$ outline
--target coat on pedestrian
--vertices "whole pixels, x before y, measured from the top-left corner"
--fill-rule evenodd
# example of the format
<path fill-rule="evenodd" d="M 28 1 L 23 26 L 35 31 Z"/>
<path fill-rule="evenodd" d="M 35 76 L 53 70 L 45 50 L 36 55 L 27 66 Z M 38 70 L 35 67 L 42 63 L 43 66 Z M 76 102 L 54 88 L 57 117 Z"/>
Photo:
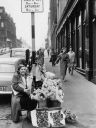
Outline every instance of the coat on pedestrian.
<path fill-rule="evenodd" d="M 52 67 L 55 66 L 55 62 L 57 58 L 57 55 L 55 51 L 53 49 L 52 51 L 50 61 L 51 63 L 52 61 Z"/>
<path fill-rule="evenodd" d="M 63 49 L 60 54 L 59 54 L 55 63 L 58 63 L 60 60 L 60 69 L 61 79 L 64 80 L 65 78 L 66 73 L 69 59 L 69 55 L 67 54 L 65 48 L 63 52 Z"/>
<path fill-rule="evenodd" d="M 68 66 L 69 74 L 73 75 L 73 73 L 75 62 L 75 52 L 73 52 L 71 46 L 68 53 L 69 57 L 69 62 Z"/>

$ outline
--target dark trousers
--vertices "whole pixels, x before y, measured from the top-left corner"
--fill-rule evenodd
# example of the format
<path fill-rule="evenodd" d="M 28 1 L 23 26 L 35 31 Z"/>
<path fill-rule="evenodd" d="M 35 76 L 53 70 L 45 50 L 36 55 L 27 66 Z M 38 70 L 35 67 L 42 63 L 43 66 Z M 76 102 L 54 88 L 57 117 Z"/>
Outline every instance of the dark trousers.
<path fill-rule="evenodd" d="M 25 94 L 21 96 L 20 99 L 20 104 L 21 108 L 27 110 L 31 111 L 36 108 L 37 104 L 37 100 L 33 99 L 32 99 L 26 94 Z"/>
<path fill-rule="evenodd" d="M 41 81 L 36 81 L 35 84 L 35 88 L 37 89 L 42 87 L 43 82 Z"/>

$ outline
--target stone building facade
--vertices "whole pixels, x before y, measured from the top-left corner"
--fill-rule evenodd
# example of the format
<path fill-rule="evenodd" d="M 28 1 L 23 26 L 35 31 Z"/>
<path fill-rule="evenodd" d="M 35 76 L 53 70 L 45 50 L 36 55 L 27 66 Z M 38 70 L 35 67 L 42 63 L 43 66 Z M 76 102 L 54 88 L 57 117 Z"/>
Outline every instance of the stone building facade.
<path fill-rule="evenodd" d="M 77 71 L 78 71 L 84 75 L 85 75 L 87 79 L 96 83 L 96 46 L 96 19 L 95 21 L 96 15 L 96 0 L 68 0 L 68 1 L 57 26 L 56 35 L 57 44 L 57 48 L 60 49 L 64 46 L 66 46 L 68 51 L 70 46 L 72 47 L 76 54 L 76 65 Z"/>
<path fill-rule="evenodd" d="M 57 9 L 57 21 L 55 31 L 55 35 L 56 45 L 54 42 L 55 46 L 53 47 L 59 51 L 60 51 L 62 47 L 66 46 L 67 47 L 67 51 L 69 50 L 70 46 L 74 49 L 73 50 L 76 54 L 76 70 L 82 74 L 89 80 L 95 83 L 96 83 L 96 0 L 57 0 L 56 11 Z M 61 3 L 65 1 L 65 5 Z M 59 9 L 59 13 L 58 11 Z"/>
<path fill-rule="evenodd" d="M 54 49 L 55 51 L 56 47 L 56 32 L 57 18 L 57 0 L 50 0 L 50 35 L 51 45 L 51 49 Z"/>
<path fill-rule="evenodd" d="M 16 30 L 15 23 L 13 21 L 12 17 L 9 17 L 11 16 L 7 14 L 4 7 L 0 7 L 0 45 L 1 49 L 3 47 L 16 47 Z"/>
<path fill-rule="evenodd" d="M 61 45 L 60 47 L 60 43 L 58 44 L 57 45 L 56 32 L 57 26 L 62 16 L 62 14 L 67 2 L 67 0 L 50 0 L 50 35 L 51 45 L 51 49 L 53 49 L 57 52 L 59 52 Z"/>

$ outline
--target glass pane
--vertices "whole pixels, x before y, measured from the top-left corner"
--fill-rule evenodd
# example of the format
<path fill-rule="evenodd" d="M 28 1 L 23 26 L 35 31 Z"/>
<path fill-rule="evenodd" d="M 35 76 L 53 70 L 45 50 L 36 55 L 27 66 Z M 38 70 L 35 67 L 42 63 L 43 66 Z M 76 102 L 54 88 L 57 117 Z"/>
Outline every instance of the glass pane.
<path fill-rule="evenodd" d="M 87 42 L 89 42 L 87 38 L 86 37 L 85 44 L 85 69 L 89 68 L 89 43 Z"/>
<path fill-rule="evenodd" d="M 79 56 L 79 66 L 82 70 L 82 47 L 81 34 L 81 25 L 79 28 L 79 39 L 78 46 L 79 50 L 78 48 Z"/>
<path fill-rule="evenodd" d="M 12 56 L 19 57 L 25 57 L 25 51 L 16 51 L 18 52 L 14 52 L 13 51 Z"/>
<path fill-rule="evenodd" d="M 81 14 L 79 17 L 79 25 L 81 25 Z"/>
<path fill-rule="evenodd" d="M 15 55 L 18 56 L 25 56 L 25 52 L 15 52 Z"/>

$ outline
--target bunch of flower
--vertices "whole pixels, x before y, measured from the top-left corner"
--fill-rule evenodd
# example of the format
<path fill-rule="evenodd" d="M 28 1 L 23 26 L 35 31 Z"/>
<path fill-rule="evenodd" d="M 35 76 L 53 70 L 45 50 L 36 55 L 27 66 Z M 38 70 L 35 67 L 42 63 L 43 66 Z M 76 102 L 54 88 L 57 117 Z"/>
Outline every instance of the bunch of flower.
<path fill-rule="evenodd" d="M 63 101 L 64 95 L 62 87 L 62 83 L 60 79 L 53 79 L 55 80 L 45 78 L 45 80 L 44 81 L 41 89 L 34 90 L 32 97 L 38 97 L 36 98 L 40 99 L 40 95 L 42 94 L 45 96 L 42 98 L 46 98 L 44 99 L 49 98 L 52 100 L 57 100 L 62 103 Z"/>
<path fill-rule="evenodd" d="M 76 114 L 72 113 L 70 110 L 66 110 L 64 111 L 65 117 L 66 124 L 67 123 L 76 123 L 77 122 L 77 118 Z"/>

